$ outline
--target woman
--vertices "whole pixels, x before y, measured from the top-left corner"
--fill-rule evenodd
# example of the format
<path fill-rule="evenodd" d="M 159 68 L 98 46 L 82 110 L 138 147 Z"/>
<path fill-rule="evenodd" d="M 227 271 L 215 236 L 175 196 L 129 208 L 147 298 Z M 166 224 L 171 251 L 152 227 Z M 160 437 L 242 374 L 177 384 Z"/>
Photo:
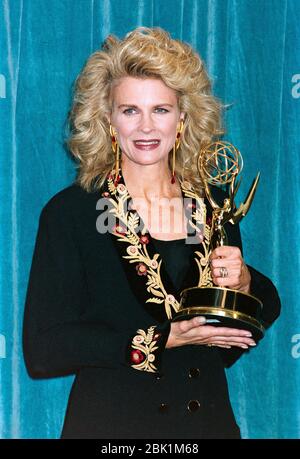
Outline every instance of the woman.
<path fill-rule="evenodd" d="M 210 94 L 210 84 L 202 60 L 188 45 L 171 39 L 164 30 L 139 28 L 120 41 L 110 35 L 102 49 L 91 56 L 77 81 L 74 102 L 70 117 L 72 130 L 68 146 L 80 164 L 77 183 L 55 195 L 42 211 L 28 289 L 24 325 L 24 350 L 27 367 L 31 377 L 51 377 L 76 373 L 62 434 L 62 438 L 239 438 L 240 434 L 230 405 L 224 367 L 231 364 L 256 342 L 248 331 L 207 325 L 203 316 L 177 322 L 170 321 L 179 307 L 180 292 L 183 288 L 200 284 L 224 286 L 251 293 L 264 301 L 263 320 L 266 327 L 276 319 L 280 308 L 277 293 L 271 281 L 243 262 L 239 227 L 227 225 L 229 244 L 209 252 L 209 227 L 211 207 L 204 197 L 197 165 L 199 149 L 220 135 L 220 103 Z"/>

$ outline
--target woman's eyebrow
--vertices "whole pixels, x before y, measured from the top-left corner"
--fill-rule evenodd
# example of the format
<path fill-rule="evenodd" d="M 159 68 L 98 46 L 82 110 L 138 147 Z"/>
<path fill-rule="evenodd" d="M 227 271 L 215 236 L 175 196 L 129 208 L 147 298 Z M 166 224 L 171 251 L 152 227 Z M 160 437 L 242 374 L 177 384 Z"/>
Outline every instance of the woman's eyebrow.
<path fill-rule="evenodd" d="M 138 106 L 134 104 L 126 103 L 127 104 L 122 104 L 118 105 L 118 109 L 119 108 L 127 107 L 138 108 Z M 163 103 L 159 103 L 152 106 L 155 107 L 166 106 L 173 107 L 173 104 L 167 103 L 161 102 Z"/>

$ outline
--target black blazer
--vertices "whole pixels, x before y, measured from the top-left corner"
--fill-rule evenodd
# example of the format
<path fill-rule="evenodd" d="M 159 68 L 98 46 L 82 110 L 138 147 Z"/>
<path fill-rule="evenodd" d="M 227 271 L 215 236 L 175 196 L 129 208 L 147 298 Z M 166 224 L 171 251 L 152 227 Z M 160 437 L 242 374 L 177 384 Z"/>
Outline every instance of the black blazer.
<path fill-rule="evenodd" d="M 203 346 L 187 346 L 165 350 L 170 321 L 161 305 L 147 302 L 146 276 L 139 275 L 137 263 L 128 263 L 125 257 L 128 246 L 111 233 L 100 234 L 96 228 L 97 217 L 102 213 L 96 208 L 101 195 L 107 196 L 107 191 L 87 193 L 77 185 L 72 185 L 52 198 L 42 211 L 27 292 L 23 334 L 25 360 L 29 374 L 35 378 L 45 378 L 72 374 L 76 374 L 70 397 L 62 435 L 66 438 L 239 438 L 239 433 L 230 404 L 224 367 L 233 363 L 244 351 L 235 349 L 225 350 Z M 266 326 L 270 325 L 279 314 L 280 304 L 276 290 L 270 280 L 250 267 L 252 279 L 251 292 L 264 302 L 263 321 Z M 228 225 L 229 244 L 242 247 L 238 226 Z M 197 274 L 194 264 L 185 281 L 185 285 L 195 286 Z M 162 278 L 173 296 L 177 294 L 161 264 Z M 150 237 L 146 247 L 152 258 L 154 249 Z"/>

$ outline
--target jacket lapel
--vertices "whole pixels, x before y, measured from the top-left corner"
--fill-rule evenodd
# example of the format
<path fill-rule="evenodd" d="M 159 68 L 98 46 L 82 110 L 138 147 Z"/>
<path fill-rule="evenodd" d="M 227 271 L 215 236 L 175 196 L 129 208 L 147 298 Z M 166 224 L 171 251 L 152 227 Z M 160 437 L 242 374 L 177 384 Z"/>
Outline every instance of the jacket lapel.
<path fill-rule="evenodd" d="M 150 234 L 147 230 L 143 221 L 137 212 L 131 209 L 131 198 L 126 187 L 122 175 L 117 185 L 112 177 L 108 175 L 102 195 L 107 200 L 108 214 L 108 229 L 112 238 L 130 286 L 138 300 L 152 317 L 159 322 L 163 322 L 167 319 L 171 319 L 174 313 L 178 311 L 180 304 L 180 290 L 178 286 L 174 286 L 165 268 L 161 255 L 156 249 Z M 206 206 L 203 199 L 196 195 L 188 183 L 185 182 L 181 184 L 183 199 L 188 225 L 186 243 L 192 244 L 192 253 L 195 260 L 191 264 L 182 284 L 182 288 L 199 285 L 208 285 L 211 280 L 208 258 L 209 254 L 209 227 L 206 221 Z"/>

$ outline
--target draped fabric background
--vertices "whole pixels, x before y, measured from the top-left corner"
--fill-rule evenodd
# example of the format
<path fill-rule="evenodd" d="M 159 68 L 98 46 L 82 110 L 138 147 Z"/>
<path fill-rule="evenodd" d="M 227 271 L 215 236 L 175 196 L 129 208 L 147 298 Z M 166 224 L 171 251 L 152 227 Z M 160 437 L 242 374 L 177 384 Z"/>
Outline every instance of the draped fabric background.
<path fill-rule="evenodd" d="M 300 0 L 50 0 L 1 0 L 0 13 L 0 246 L 0 438 L 55 438 L 59 436 L 72 377 L 47 380 L 30 380 L 24 367 L 21 343 L 22 320 L 27 283 L 40 211 L 49 198 L 72 181 L 75 175 L 74 165 L 63 146 L 64 125 L 70 103 L 72 84 L 90 53 L 97 49 L 110 32 L 120 36 L 139 25 L 164 27 L 176 38 L 182 39 L 193 45 L 205 60 L 213 82 L 213 91 L 230 107 L 226 112 L 227 139 L 235 144 L 243 154 L 245 165 L 238 201 L 243 199 L 257 171 L 261 170 L 261 180 L 251 211 L 241 224 L 246 261 L 269 276 L 278 287 L 283 306 L 281 317 L 267 333 L 262 342 L 228 371 L 231 396 L 237 419 L 245 438 L 300 438 L 300 356 L 299 271 L 299 139 L 298 132 L 300 109 Z"/>

